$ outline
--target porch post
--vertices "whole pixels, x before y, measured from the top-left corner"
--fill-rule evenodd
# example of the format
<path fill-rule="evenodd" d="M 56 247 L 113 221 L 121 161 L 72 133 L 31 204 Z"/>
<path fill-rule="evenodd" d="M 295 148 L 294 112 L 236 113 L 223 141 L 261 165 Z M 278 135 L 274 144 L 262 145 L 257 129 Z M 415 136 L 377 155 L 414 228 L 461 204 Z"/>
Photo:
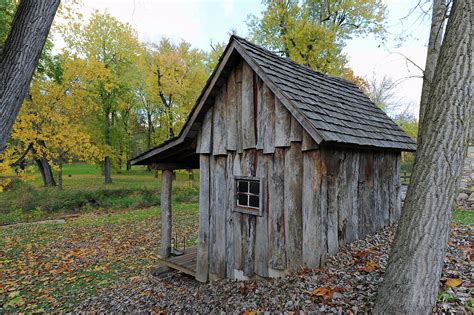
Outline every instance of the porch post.
<path fill-rule="evenodd" d="M 161 243 L 160 254 L 161 258 L 165 258 L 170 257 L 171 253 L 171 233 L 172 227 L 171 204 L 171 196 L 173 173 L 171 170 L 163 170 L 162 173 L 161 201 Z"/>

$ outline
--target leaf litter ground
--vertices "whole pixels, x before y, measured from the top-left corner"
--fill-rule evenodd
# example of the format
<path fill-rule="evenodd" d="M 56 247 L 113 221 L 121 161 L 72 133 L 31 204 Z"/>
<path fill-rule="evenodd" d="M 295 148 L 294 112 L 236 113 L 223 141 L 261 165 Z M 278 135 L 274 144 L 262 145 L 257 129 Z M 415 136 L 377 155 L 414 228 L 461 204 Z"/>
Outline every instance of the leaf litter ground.
<path fill-rule="evenodd" d="M 156 265 L 159 246 L 160 213 L 158 207 L 103 215 L 89 214 L 63 224 L 35 225 L 0 228 L 0 312 L 71 311 L 81 311 L 168 312 L 172 311 L 207 312 L 213 311 L 244 312 L 268 310 L 346 312 L 368 311 L 372 307 L 378 285 L 381 281 L 395 227 L 389 227 L 377 234 L 346 246 L 335 256 L 329 259 L 325 267 L 317 270 L 305 269 L 281 279 L 251 281 L 245 282 L 225 280 L 202 284 L 183 274 L 171 273 L 169 278 L 161 280 L 153 275 L 153 270 Z M 472 251 L 474 236 L 474 226 L 453 224 L 437 307 L 440 312 L 473 312 Z M 181 236 L 185 235 L 189 242 L 194 242 L 197 229 L 197 204 L 183 204 L 174 205 L 173 214 L 174 228 Z"/>
<path fill-rule="evenodd" d="M 280 279 L 248 281 L 223 280 L 205 284 L 198 283 L 188 276 L 178 273 L 172 273 L 171 277 L 161 280 L 154 276 L 150 270 L 142 273 L 140 277 L 122 282 L 112 290 L 104 292 L 99 296 L 83 302 L 75 311 L 166 312 L 177 312 L 204 313 L 220 311 L 236 313 L 267 311 L 311 311 L 335 313 L 340 312 L 348 313 L 367 312 L 372 308 L 376 293 L 377 285 L 381 282 L 396 226 L 386 228 L 376 235 L 355 242 L 345 247 L 335 256 L 329 259 L 324 268 L 314 270 L 304 269 L 299 272 Z M 441 282 L 436 312 L 473 313 L 472 255 L 472 249 L 474 237 L 474 226 L 453 224 L 449 245 L 449 249 Z"/>

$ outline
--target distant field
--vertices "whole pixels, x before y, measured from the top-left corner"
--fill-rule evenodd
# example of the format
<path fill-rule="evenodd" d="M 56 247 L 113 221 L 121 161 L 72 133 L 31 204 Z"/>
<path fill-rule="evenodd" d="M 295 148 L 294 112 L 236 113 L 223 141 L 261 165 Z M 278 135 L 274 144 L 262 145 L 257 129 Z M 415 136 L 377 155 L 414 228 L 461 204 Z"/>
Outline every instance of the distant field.
<path fill-rule="evenodd" d="M 160 205 L 161 173 L 149 171 L 144 167 L 133 166 L 132 170 L 112 175 L 113 184 L 109 185 L 104 185 L 104 179 L 98 166 L 82 164 L 73 164 L 64 166 L 63 173 L 63 191 L 58 191 L 57 187 L 47 188 L 42 187 L 41 175 L 37 172 L 28 173 L 24 179 L 20 181 L 16 180 L 7 191 L 0 193 L 0 225 L 10 223 L 41 220 L 60 217 L 65 215 L 88 212 L 97 212 L 144 208 Z M 176 179 L 173 184 L 173 202 L 197 202 L 199 192 L 198 188 L 199 178 L 198 172 L 195 171 L 194 180 L 189 180 L 188 172 L 182 171 L 176 171 Z"/>

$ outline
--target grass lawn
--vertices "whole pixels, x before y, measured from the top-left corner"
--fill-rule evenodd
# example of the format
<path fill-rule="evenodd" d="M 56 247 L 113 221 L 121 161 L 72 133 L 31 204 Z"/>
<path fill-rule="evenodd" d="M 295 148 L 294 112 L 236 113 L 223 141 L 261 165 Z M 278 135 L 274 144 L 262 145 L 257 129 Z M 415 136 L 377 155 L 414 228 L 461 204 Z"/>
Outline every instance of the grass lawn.
<path fill-rule="evenodd" d="M 137 277 L 142 270 L 157 264 L 157 256 L 159 249 L 160 221 L 160 211 L 158 207 L 105 214 L 87 213 L 64 224 L 52 224 L 8 226 L 0 227 L 0 313 L 20 311 L 25 312 L 53 311 L 57 312 L 71 309 L 77 302 L 97 293 L 98 290 L 112 286 L 117 280 Z M 198 203 L 173 203 L 173 232 L 185 237 L 191 245 L 196 242 L 198 220 L 197 211 Z"/>
<path fill-rule="evenodd" d="M 155 173 L 138 166 L 129 171 L 124 171 L 120 174 L 112 174 L 113 181 L 112 185 L 106 185 L 98 167 L 93 165 L 76 164 L 65 166 L 63 181 L 64 191 L 58 191 L 57 187 L 47 188 L 42 187 L 41 175 L 37 172 L 27 174 L 24 181 L 14 181 L 6 191 L 0 194 L 0 225 L 19 222 L 34 221 L 55 218 L 74 213 L 109 211 L 144 208 L 159 205 L 160 201 L 159 195 L 161 180 L 161 174 L 156 178 Z M 188 172 L 178 171 L 176 180 L 173 185 L 173 197 L 175 202 L 197 202 L 198 194 L 198 171 L 193 182 L 188 179 Z"/>

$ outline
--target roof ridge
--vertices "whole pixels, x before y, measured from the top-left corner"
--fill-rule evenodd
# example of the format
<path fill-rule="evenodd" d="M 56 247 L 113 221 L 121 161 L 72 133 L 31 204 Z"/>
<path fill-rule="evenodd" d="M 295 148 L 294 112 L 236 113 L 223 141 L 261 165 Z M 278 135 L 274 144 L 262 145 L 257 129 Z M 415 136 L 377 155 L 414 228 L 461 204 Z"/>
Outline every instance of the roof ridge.
<path fill-rule="evenodd" d="M 314 69 L 308 66 L 303 65 L 298 63 L 291 59 L 283 56 L 277 55 L 279 54 L 268 49 L 261 45 L 252 42 L 240 36 L 236 35 L 231 35 L 231 39 L 233 38 L 240 42 L 243 42 L 248 45 L 258 49 L 262 50 L 266 53 L 270 54 L 279 59 L 298 67 L 307 72 L 325 77 L 329 79 L 333 79 L 341 82 L 342 83 L 348 84 L 353 86 L 358 87 L 355 83 L 344 78 L 327 74 L 323 72 Z"/>

